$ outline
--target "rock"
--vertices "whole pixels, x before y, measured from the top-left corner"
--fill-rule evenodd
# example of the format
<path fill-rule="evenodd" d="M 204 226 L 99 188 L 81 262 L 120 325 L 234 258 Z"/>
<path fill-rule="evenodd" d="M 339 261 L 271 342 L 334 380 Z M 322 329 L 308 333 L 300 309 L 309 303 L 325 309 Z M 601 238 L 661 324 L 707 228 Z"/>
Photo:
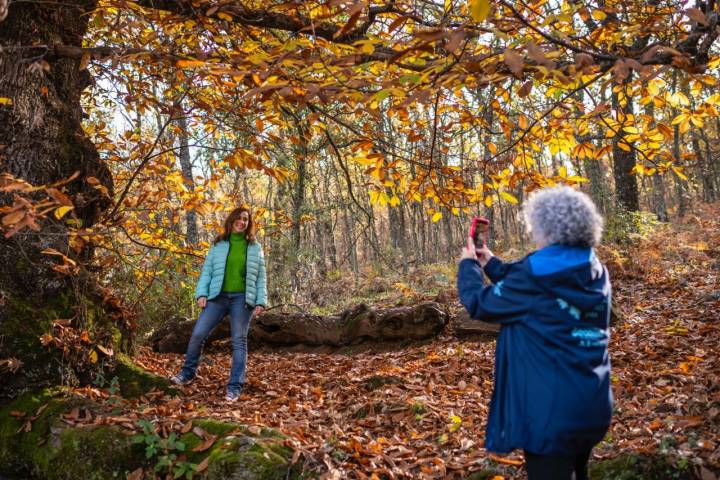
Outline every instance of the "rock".
<path fill-rule="evenodd" d="M 115 367 L 108 378 L 117 377 L 121 395 L 126 398 L 136 398 L 149 391 L 155 389 L 173 395 L 178 394 L 168 379 L 153 374 L 135 365 L 129 357 L 123 354 L 118 354 Z"/>
<path fill-rule="evenodd" d="M 127 478 L 130 473 L 142 468 L 149 476 L 160 459 L 156 456 L 146 459 L 144 442 L 133 442 L 133 437 L 114 425 L 94 425 L 70 424 L 63 420 L 62 415 L 76 408 L 91 410 L 95 419 L 104 413 L 101 406 L 85 398 L 65 394 L 58 390 L 44 390 L 24 394 L 11 403 L 0 408 L 0 476 L 9 475 L 15 478 L 37 478 L 56 480 Z M 293 450 L 285 445 L 286 438 L 272 430 L 207 420 L 193 420 L 193 430 L 181 436 L 188 462 L 206 465 L 205 478 L 211 480 L 230 479 L 253 480 L 300 478 L 300 467 L 291 465 Z M 204 443 L 210 435 L 218 437 L 211 445 L 194 452 L 195 448 Z M 31 422 L 30 428 L 25 428 L 26 422 Z"/>

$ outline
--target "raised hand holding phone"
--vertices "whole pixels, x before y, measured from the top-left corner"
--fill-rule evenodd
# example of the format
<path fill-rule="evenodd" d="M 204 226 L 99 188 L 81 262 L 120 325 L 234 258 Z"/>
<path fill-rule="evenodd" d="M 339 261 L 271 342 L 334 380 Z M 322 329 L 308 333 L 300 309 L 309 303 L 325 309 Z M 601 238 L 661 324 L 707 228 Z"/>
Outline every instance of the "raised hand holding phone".
<path fill-rule="evenodd" d="M 483 217 L 476 217 L 473 218 L 468 239 L 468 244 L 463 250 L 462 258 L 476 258 L 480 263 L 484 267 L 493 255 L 487 246 L 487 240 L 490 224 L 489 220 Z M 473 249 L 472 256 L 469 255 L 469 250 Z M 468 254 L 466 257 L 466 250 L 468 250 Z"/>

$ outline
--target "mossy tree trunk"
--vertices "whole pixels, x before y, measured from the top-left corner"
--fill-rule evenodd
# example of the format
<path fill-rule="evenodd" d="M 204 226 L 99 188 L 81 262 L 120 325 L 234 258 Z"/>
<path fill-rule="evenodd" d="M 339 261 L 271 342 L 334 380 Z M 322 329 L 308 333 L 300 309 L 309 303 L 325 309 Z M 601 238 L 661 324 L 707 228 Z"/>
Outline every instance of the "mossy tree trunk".
<path fill-rule="evenodd" d="M 67 0 L 61 4 L 48 2 L 10 2 L 8 16 L 0 25 L 0 97 L 9 98 L 11 103 L 0 104 L 0 170 L 34 185 L 50 185 L 80 173 L 75 179 L 61 187 L 74 203 L 74 211 L 61 221 L 51 218 L 42 222 L 40 232 L 24 231 L 8 238 L 0 237 L 0 261 L 3 267 L 0 271 L 0 359 L 15 358 L 23 363 L 18 372 L 1 372 L 0 398 L 14 395 L 17 391 L 30 387 L 56 383 L 61 379 L 62 364 L 39 343 L 39 335 L 49 332 L 54 319 L 71 319 L 75 328 L 111 335 L 113 328 L 99 328 L 111 317 L 106 306 L 101 306 L 103 293 L 85 272 L 69 277 L 53 270 L 58 258 L 41 252 L 50 247 L 81 263 L 93 254 L 89 246 L 76 251 L 70 248 L 66 219 L 73 217 L 83 228 L 92 226 L 109 206 L 113 186 L 110 172 L 82 130 L 80 95 L 90 81 L 90 74 L 80 66 L 81 58 L 65 58 L 55 54 L 57 45 L 81 47 L 91 13 L 98 2 L 89 0 Z M 0 194 L 0 207 L 12 204 L 14 200 L 11 194 Z M 109 195 L 86 181 L 91 176 L 108 189 Z"/>

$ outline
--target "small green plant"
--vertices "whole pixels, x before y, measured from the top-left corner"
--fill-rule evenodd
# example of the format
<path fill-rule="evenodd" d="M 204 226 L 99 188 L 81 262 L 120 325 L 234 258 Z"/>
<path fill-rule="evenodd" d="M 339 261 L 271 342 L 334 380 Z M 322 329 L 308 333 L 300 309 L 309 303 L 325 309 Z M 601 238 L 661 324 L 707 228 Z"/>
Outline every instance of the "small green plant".
<path fill-rule="evenodd" d="M 156 455 L 158 447 L 161 437 L 156 433 L 155 428 L 149 421 L 142 419 L 136 423 L 143 429 L 143 433 L 132 436 L 132 442 L 136 444 L 139 443 L 145 445 L 146 458 L 149 459 Z"/>
<path fill-rule="evenodd" d="M 107 390 L 110 396 L 107 401 L 108 404 L 113 407 L 113 414 L 119 414 L 122 401 L 120 394 L 119 396 L 120 389 L 119 378 L 116 376 L 111 379 L 110 384 Z"/>
<path fill-rule="evenodd" d="M 416 415 L 421 415 L 427 412 L 427 410 L 424 404 L 418 401 L 415 401 L 411 406 L 411 408 L 412 412 Z"/>
<path fill-rule="evenodd" d="M 672 436 L 668 435 L 668 436 L 663 437 L 660 443 L 659 447 L 659 451 L 664 454 L 669 453 L 677 444 L 677 440 Z"/>
<path fill-rule="evenodd" d="M 410 407 L 411 411 L 414 415 L 415 421 L 420 422 L 424 418 L 424 414 L 428 411 L 424 404 L 416 400 Z"/>
<path fill-rule="evenodd" d="M 657 220 L 656 214 L 645 212 L 636 212 L 618 211 L 607 215 L 604 236 L 604 242 L 619 244 L 632 242 L 635 239 L 644 237 L 656 229 L 662 223 Z"/>
<path fill-rule="evenodd" d="M 142 428 L 142 432 L 132 437 L 132 442 L 136 444 L 143 444 L 145 447 L 145 455 L 148 460 L 155 458 L 154 470 L 161 475 L 165 474 L 169 475 L 174 479 L 185 478 L 189 480 L 192 479 L 197 469 L 197 465 L 180 457 L 185 451 L 186 446 L 177 436 L 174 432 L 170 433 L 167 438 L 163 438 L 158 434 L 154 425 L 147 420 L 141 419 L 136 423 Z"/>
<path fill-rule="evenodd" d="M 106 378 L 104 374 L 104 363 L 101 363 L 100 368 L 96 373 L 95 377 L 93 381 L 93 385 L 100 389 L 104 388 L 107 382 Z"/>

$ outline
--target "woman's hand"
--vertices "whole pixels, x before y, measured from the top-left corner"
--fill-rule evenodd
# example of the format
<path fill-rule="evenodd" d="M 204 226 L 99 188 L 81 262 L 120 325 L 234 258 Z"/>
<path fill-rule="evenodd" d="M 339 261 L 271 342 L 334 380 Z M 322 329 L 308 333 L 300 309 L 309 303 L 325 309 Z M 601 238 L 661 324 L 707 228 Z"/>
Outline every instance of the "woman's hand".
<path fill-rule="evenodd" d="M 206 307 L 207 303 L 207 298 L 203 296 L 204 297 L 199 297 L 197 301 L 198 305 L 198 306 L 200 309 L 204 309 Z"/>
<path fill-rule="evenodd" d="M 460 260 L 467 259 L 476 259 L 478 258 L 476 254 L 475 247 L 472 237 L 468 236 L 467 239 L 467 244 L 462 248 Z"/>
<path fill-rule="evenodd" d="M 253 316 L 257 316 L 264 312 L 265 308 L 259 305 L 257 307 L 256 305 L 253 311 Z"/>
<path fill-rule="evenodd" d="M 462 248 L 461 259 L 477 259 L 483 268 L 494 255 L 488 248 L 485 244 L 481 248 L 477 249 L 473 241 L 472 237 L 468 237 L 466 246 Z"/>
<path fill-rule="evenodd" d="M 482 267 L 484 267 L 494 255 L 489 249 L 486 244 L 481 247 L 481 248 L 476 250 L 478 260 Z"/>

